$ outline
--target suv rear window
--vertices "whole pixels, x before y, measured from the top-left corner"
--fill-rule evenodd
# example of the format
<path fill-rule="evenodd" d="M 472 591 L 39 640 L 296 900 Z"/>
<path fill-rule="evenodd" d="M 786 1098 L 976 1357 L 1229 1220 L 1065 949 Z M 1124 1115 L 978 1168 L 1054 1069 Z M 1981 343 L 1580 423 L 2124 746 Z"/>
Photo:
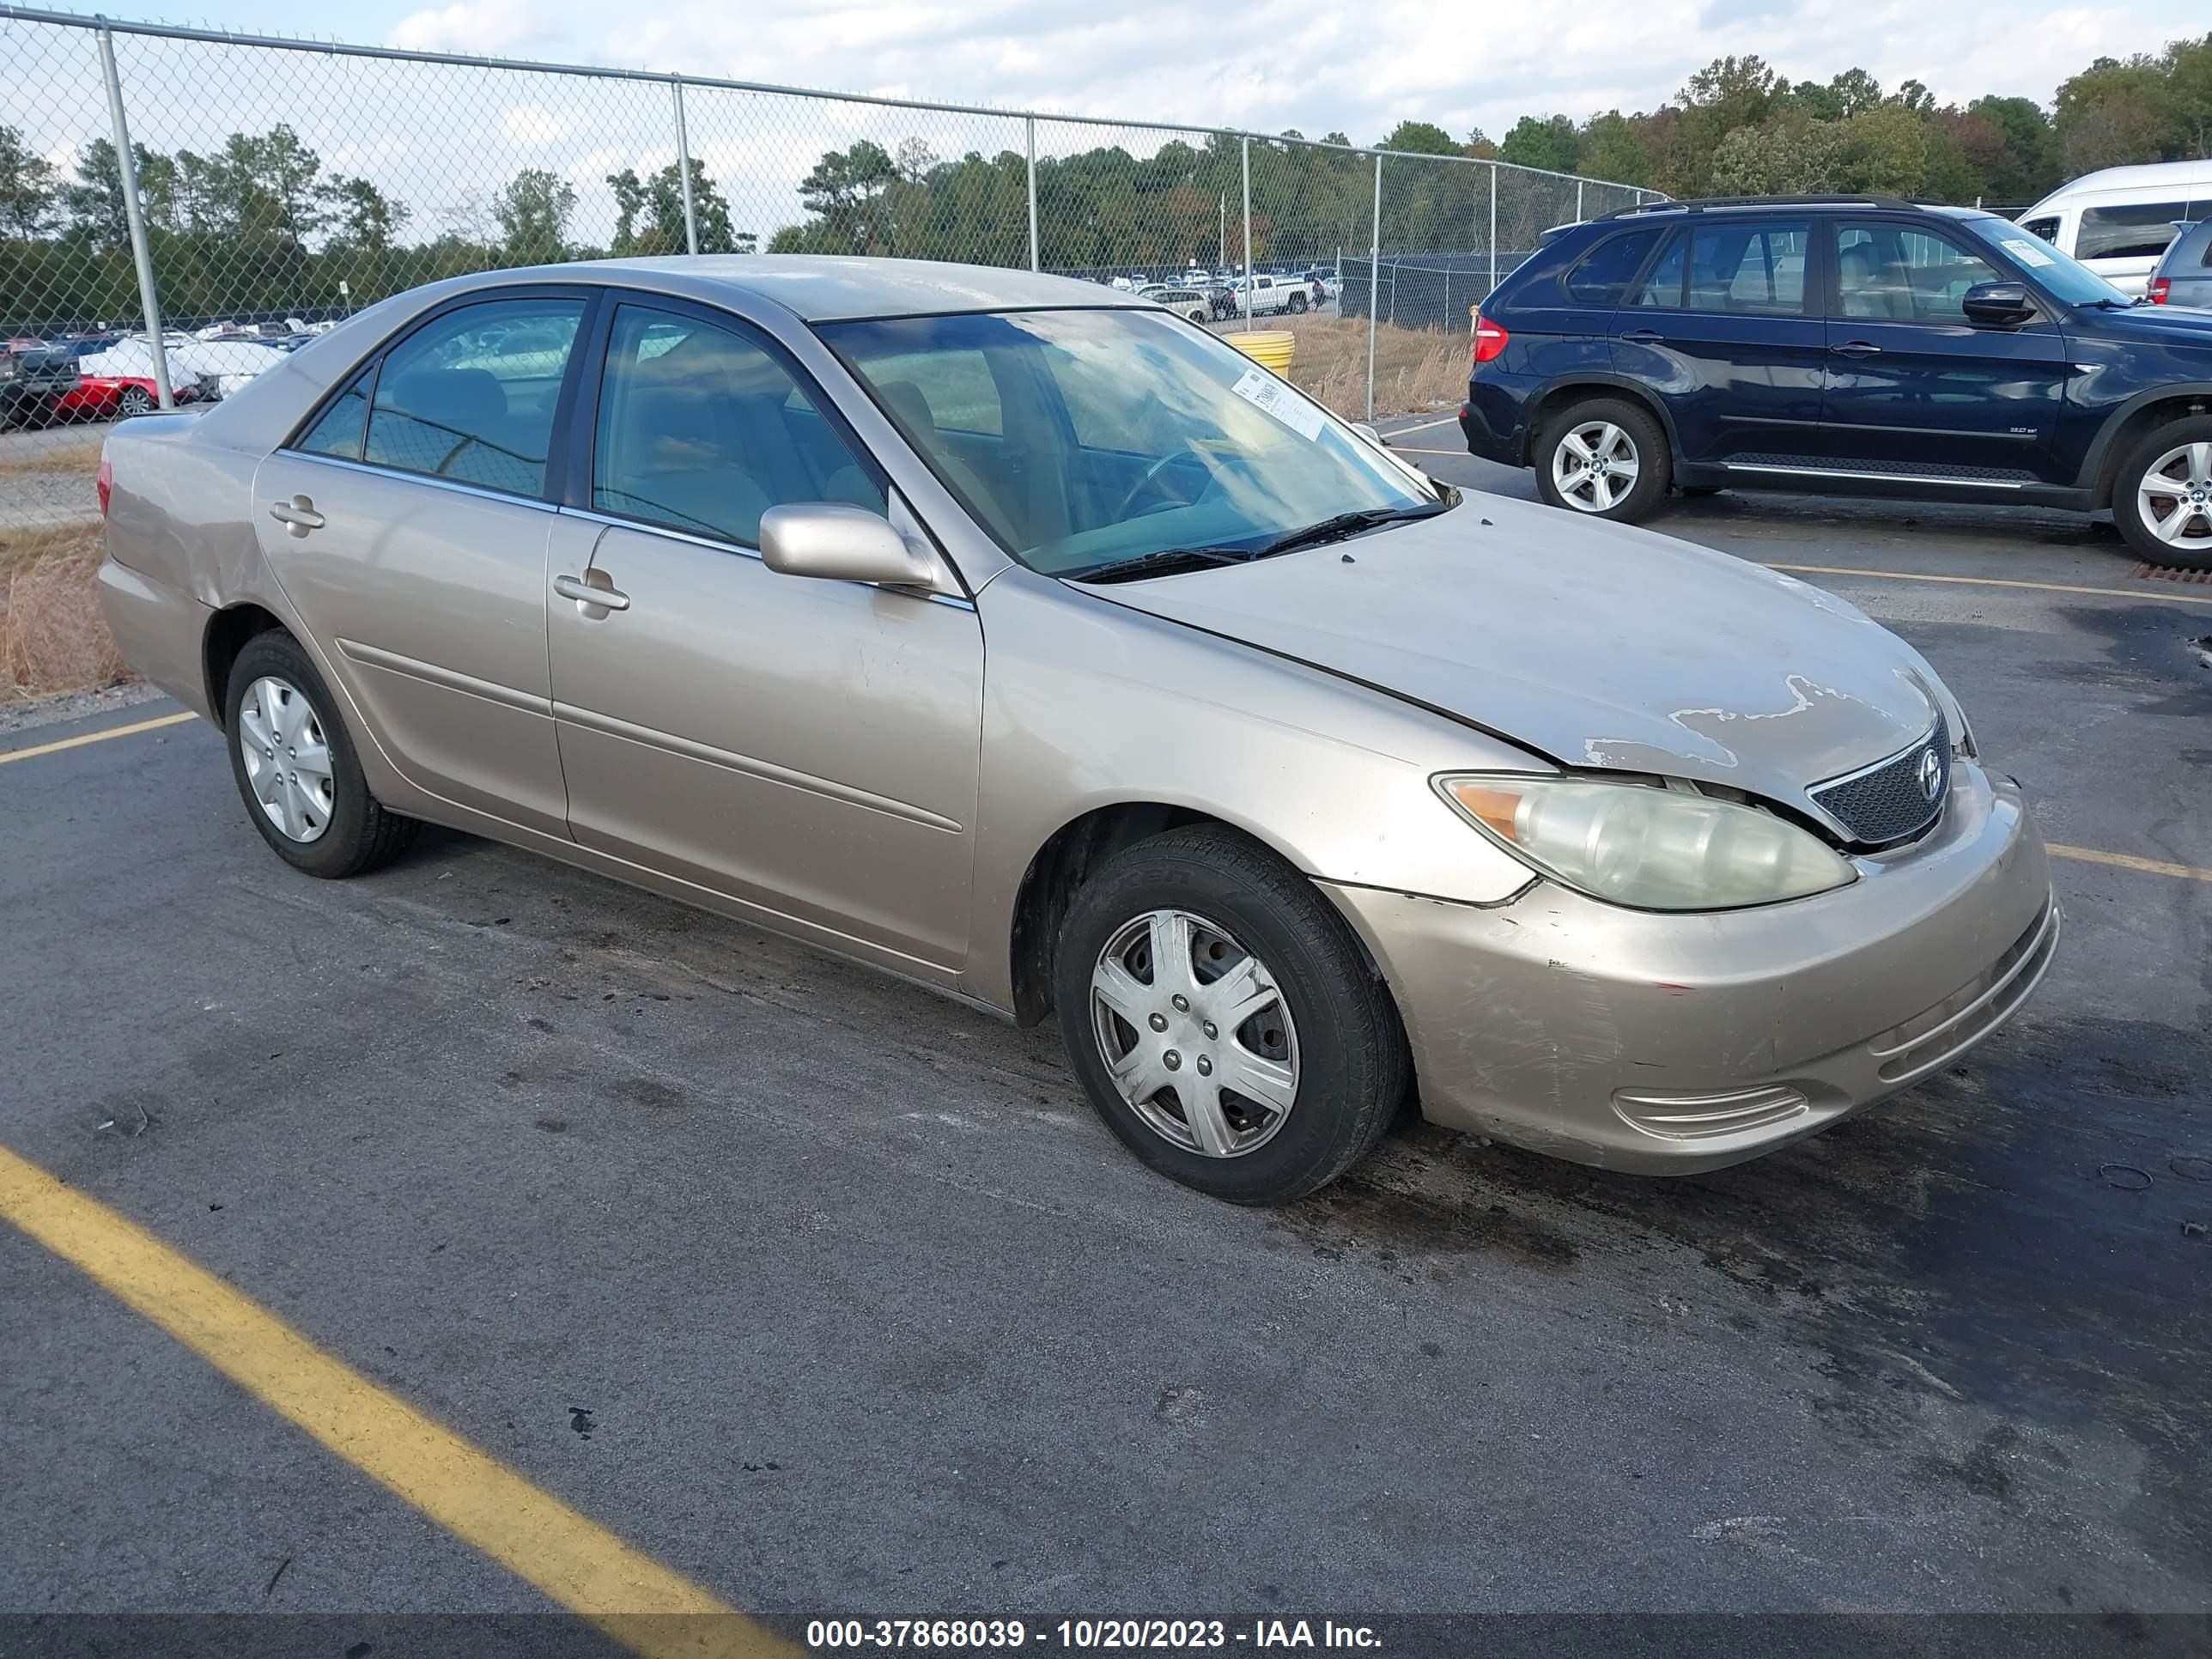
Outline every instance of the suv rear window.
<path fill-rule="evenodd" d="M 2134 257 L 2156 258 L 2162 253 L 2176 235 L 2175 222 L 2189 217 L 2188 203 L 2178 201 L 2170 203 L 2094 207 L 2084 210 L 2077 234 L 2075 257 L 2079 259 Z"/>
<path fill-rule="evenodd" d="M 1591 249 L 1565 278 L 1570 301 L 1579 305 L 1611 307 L 1618 305 L 1661 234 L 1657 228 L 1646 227 L 1607 238 Z"/>

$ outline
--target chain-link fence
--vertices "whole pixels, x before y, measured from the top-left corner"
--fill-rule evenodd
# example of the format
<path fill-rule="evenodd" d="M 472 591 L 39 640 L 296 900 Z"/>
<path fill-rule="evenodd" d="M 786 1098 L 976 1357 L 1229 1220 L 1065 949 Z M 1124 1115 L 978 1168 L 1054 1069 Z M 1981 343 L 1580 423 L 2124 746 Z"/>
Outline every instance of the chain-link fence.
<path fill-rule="evenodd" d="M 659 253 L 817 252 L 933 258 L 1036 268 L 1127 286 L 1166 282 L 1218 328 L 1292 325 L 1302 331 L 1295 376 L 1350 415 L 1448 398 L 1463 371 L 1468 312 L 1548 226 L 1640 199 L 1646 192 L 1462 157 L 1413 155 L 1237 132 L 817 94 L 715 79 L 508 62 L 121 23 L 0 4 L 0 531 L 79 523 L 89 514 L 97 438 L 49 429 L 226 395 L 335 319 L 398 290 L 456 273 L 574 258 Z"/>

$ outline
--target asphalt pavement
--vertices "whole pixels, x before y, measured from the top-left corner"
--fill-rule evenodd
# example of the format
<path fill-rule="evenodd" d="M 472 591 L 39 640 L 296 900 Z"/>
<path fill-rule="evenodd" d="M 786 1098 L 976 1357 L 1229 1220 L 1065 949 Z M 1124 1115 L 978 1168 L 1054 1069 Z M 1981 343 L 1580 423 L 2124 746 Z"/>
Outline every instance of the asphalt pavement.
<path fill-rule="evenodd" d="M 1817 1139 L 1739 1170 L 1662 1183 L 1579 1169 L 1408 1122 L 1337 1188 L 1273 1214 L 1222 1206 L 1149 1175 L 1093 1120 L 1048 1030 L 1026 1033 L 871 972 L 517 851 L 434 830 L 395 868 L 345 884 L 309 881 L 269 855 L 242 815 L 218 733 L 194 720 L 45 750 L 172 711 L 158 702 L 0 737 L 0 979 L 7 1018 L 0 1145 L 106 1206 L 639 1551 L 791 1635 L 821 1615 L 1336 1617 L 1492 1612 L 2063 1614 L 2142 1643 L 2151 1614 L 2212 1613 L 2212 1085 L 2211 585 L 2148 579 L 2112 533 L 2068 516 L 1729 495 L 1674 506 L 1654 527 L 1806 573 L 1911 638 L 1959 692 L 1991 764 L 2025 781 L 2047 839 L 2080 852 L 2056 861 L 2068 930 L 2056 968 L 2026 1013 L 1961 1066 Z M 0 1489 L 0 1614 L 317 1612 L 319 1653 L 392 1613 L 546 1612 L 547 1596 L 302 1432 L 21 1231 L 0 1228 L 0 1412 L 14 1442 Z M 1440 477 L 1526 495 L 1529 481 L 1453 453 L 1451 428 L 1401 422 L 1400 447 Z"/>

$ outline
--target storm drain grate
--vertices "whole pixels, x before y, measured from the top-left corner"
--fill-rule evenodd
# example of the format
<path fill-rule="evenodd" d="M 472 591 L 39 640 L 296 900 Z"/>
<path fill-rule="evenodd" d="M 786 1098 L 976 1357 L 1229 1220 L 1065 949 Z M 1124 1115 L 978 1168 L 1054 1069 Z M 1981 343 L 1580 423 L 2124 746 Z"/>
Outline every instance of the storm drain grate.
<path fill-rule="evenodd" d="M 2212 571 L 2187 571 L 2166 568 L 2142 563 L 2130 573 L 2133 578 L 2195 585 L 2212 585 Z"/>

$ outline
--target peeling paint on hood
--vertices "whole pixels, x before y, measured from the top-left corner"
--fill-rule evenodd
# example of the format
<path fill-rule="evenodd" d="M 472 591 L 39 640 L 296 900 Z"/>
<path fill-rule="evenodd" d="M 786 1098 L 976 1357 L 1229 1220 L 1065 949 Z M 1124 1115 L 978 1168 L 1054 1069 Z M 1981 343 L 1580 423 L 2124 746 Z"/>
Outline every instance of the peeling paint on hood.
<path fill-rule="evenodd" d="M 1460 507 L 1439 516 L 1295 554 L 1163 579 L 1084 589 L 1095 596 L 1261 647 L 1439 708 L 1572 766 L 1663 773 L 1796 802 L 1808 787 L 1886 758 L 1928 732 L 1942 696 L 1915 651 L 1842 599 L 1776 572 L 1656 533 L 1579 519 L 1561 510 L 1468 492 Z"/>

